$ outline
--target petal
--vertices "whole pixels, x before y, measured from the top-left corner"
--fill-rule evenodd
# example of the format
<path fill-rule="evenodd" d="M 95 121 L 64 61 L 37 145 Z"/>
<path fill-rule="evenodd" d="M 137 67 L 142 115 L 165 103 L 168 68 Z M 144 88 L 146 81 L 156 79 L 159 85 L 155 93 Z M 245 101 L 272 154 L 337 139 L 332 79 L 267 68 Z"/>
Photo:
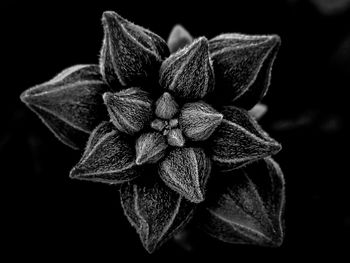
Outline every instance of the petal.
<path fill-rule="evenodd" d="M 193 38 L 189 33 L 183 26 L 179 25 L 175 25 L 172 30 L 167 41 L 169 49 L 171 53 L 174 53 L 183 48 L 187 45 L 191 43 L 193 40 Z"/>
<path fill-rule="evenodd" d="M 181 110 L 179 118 L 179 124 L 185 136 L 194 141 L 202 141 L 208 139 L 219 125 L 222 121 L 223 115 L 217 111 L 209 105 L 203 102 L 186 103 Z"/>
<path fill-rule="evenodd" d="M 235 170 L 233 174 L 222 175 L 222 180 L 216 187 L 211 190 L 205 203 L 206 207 L 200 217 L 200 224 L 201 228 L 211 235 L 225 242 L 233 243 L 262 245 L 263 246 L 280 246 L 283 241 L 283 235 L 282 218 L 285 201 L 285 191 L 283 174 L 278 164 L 270 158 L 266 158 L 253 163 L 240 170 Z"/>
<path fill-rule="evenodd" d="M 208 39 L 202 37 L 195 40 L 192 44 L 170 56 L 170 57 L 163 62 L 160 71 L 160 83 L 162 87 L 171 91 L 177 97 L 186 100 L 193 100 L 200 99 L 204 97 L 214 89 L 214 79 L 213 70 L 209 56 L 209 52 Z"/>
<path fill-rule="evenodd" d="M 177 147 L 183 147 L 185 144 L 185 140 L 182 134 L 182 133 L 181 129 L 175 128 L 177 129 L 171 129 L 167 135 L 167 141 L 169 145 Z"/>
<path fill-rule="evenodd" d="M 235 169 L 252 161 L 275 154 L 281 150 L 281 145 L 271 138 L 269 136 L 266 132 L 264 132 L 254 119 L 252 119 L 246 111 L 232 106 L 224 107 L 222 111 L 224 118 L 222 122 L 211 137 L 212 139 L 210 147 L 212 151 L 212 159 L 214 163 L 224 170 L 230 170 Z"/>
<path fill-rule="evenodd" d="M 273 63 L 277 54 L 280 44 L 280 38 L 276 35 L 271 35 L 253 36 L 238 34 L 223 34 L 209 41 L 210 52 L 216 79 L 217 88 L 215 91 L 215 97 L 220 103 L 227 102 L 234 102 L 234 105 L 247 109 L 251 108 L 263 98 L 266 93 L 270 83 L 271 72 Z"/>
<path fill-rule="evenodd" d="M 207 180 L 211 171 L 211 162 L 202 149 L 198 148 L 176 148 L 169 153 L 169 154 L 160 165 L 159 172 L 160 176 L 168 186 L 192 202 L 197 203 L 204 201 Z"/>
<path fill-rule="evenodd" d="M 266 113 L 268 109 L 267 105 L 261 103 L 257 103 L 251 110 L 249 110 L 250 117 L 251 116 L 256 120 L 260 120 Z"/>
<path fill-rule="evenodd" d="M 58 139 L 67 145 L 75 149 L 82 148 L 85 144 L 91 131 L 105 118 L 106 114 L 105 108 L 103 104 L 102 95 L 108 88 L 103 82 L 97 65 L 77 65 L 66 69 L 49 81 L 31 88 L 21 94 L 21 100 L 32 110 L 37 114 L 44 123 L 55 135 Z"/>
<path fill-rule="evenodd" d="M 162 38 L 148 30 L 134 24 L 126 20 L 116 13 L 111 11 L 103 12 L 102 22 L 104 27 L 104 39 L 100 59 L 100 65 L 102 74 L 105 80 L 110 86 L 115 87 L 117 91 L 121 89 L 120 84 L 123 86 L 138 86 L 150 81 L 153 76 L 157 76 L 158 70 L 163 59 L 169 55 L 169 51 L 166 43 Z"/>
<path fill-rule="evenodd" d="M 118 130 L 130 134 L 134 134 L 140 131 L 145 125 L 149 123 L 152 117 L 152 101 L 148 93 L 138 88 L 129 88 L 116 93 L 112 93 L 108 92 L 103 95 L 103 98 L 107 108 L 111 120 Z"/>
<path fill-rule="evenodd" d="M 142 244 L 149 253 L 152 253 L 169 239 L 182 229 L 192 217 L 193 211 L 196 205 L 191 203 L 181 196 L 167 187 L 155 174 L 151 174 L 148 178 L 141 178 L 135 181 L 129 183 L 123 184 L 120 191 L 121 197 L 121 201 L 124 212 L 132 226 L 135 227 L 140 237 Z"/>
<path fill-rule="evenodd" d="M 117 131 L 111 123 L 107 122 L 103 122 L 93 131 L 91 135 L 84 153 L 78 164 L 71 170 L 70 175 L 71 178 L 76 179 L 107 183 L 112 184 L 121 183 L 133 179 L 139 175 L 139 173 L 136 168 L 134 146 L 127 136 Z"/>
<path fill-rule="evenodd" d="M 159 161 L 162 157 L 164 157 L 167 146 L 168 146 L 165 139 L 163 135 L 157 132 L 151 132 L 149 133 L 145 133 L 143 134 L 137 139 L 136 144 L 136 164 L 140 165 L 146 163 L 155 163 Z"/>
<path fill-rule="evenodd" d="M 156 106 L 155 113 L 157 117 L 164 119 L 171 119 L 178 111 L 179 106 L 169 92 L 164 92 L 161 97 L 157 100 L 155 106 Z"/>

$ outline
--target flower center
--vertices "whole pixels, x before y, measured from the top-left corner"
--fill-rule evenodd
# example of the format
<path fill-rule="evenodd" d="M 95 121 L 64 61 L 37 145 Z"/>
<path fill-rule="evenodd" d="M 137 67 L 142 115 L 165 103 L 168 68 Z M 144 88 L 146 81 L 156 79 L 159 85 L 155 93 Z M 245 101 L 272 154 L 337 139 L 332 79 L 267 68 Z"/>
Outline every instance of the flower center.
<path fill-rule="evenodd" d="M 158 131 L 164 135 L 167 139 L 168 144 L 172 146 L 180 147 L 184 146 L 185 141 L 181 130 L 178 126 L 178 119 L 174 118 L 169 120 L 164 120 L 156 118 L 156 119 L 151 122 L 151 126 L 154 130 Z"/>

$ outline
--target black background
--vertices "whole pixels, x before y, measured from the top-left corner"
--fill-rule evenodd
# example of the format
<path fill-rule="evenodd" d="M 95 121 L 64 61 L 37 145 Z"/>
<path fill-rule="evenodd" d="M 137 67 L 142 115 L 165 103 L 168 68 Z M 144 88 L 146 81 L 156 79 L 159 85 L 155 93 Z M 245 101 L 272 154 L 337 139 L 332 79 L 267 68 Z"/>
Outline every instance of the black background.
<path fill-rule="evenodd" d="M 348 118 L 348 91 L 350 87 L 350 47 L 349 11 L 344 7 L 332 12 L 327 9 L 321 9 L 308 1 L 264 1 L 258 0 L 221 2 L 215 1 L 195 3 L 191 2 L 164 1 L 160 3 L 141 3 L 115 0 L 80 3 L 57 1 L 47 4 L 37 3 L 25 4 L 17 2 L 2 7 L 2 59 L 3 68 L 1 91 L 1 113 L 0 152 L 3 201 L 2 218 L 6 220 L 2 225 L 3 248 L 11 257 L 40 258 L 50 261 L 57 258 L 96 259 L 100 261 L 106 257 L 117 261 L 126 256 L 151 260 L 193 256 L 201 260 L 211 256 L 237 260 L 283 260 L 294 256 L 300 258 L 306 256 L 317 257 L 325 255 L 339 256 L 345 247 L 349 247 L 348 235 L 350 228 L 348 152 L 348 140 L 345 128 Z M 225 244 L 206 236 L 191 225 L 185 236 L 179 237 L 177 241 L 170 241 L 151 257 L 144 251 L 137 235 L 124 216 L 121 208 L 117 189 L 111 186 L 72 180 L 68 178 L 69 169 L 79 160 L 81 153 L 70 149 L 56 140 L 39 119 L 20 102 L 19 96 L 22 91 L 36 84 L 46 81 L 65 68 L 75 64 L 97 63 L 103 34 L 100 18 L 104 10 L 114 10 L 129 20 L 150 29 L 166 39 L 174 23 L 181 23 L 195 36 L 206 36 L 210 38 L 224 32 L 238 32 L 254 34 L 276 33 L 282 37 L 282 46 L 274 67 L 270 91 L 264 100 L 270 110 L 260 123 L 272 136 L 282 143 L 283 149 L 276 157 L 285 173 L 287 192 L 287 201 L 285 217 L 286 229 L 285 241 L 281 248 L 274 249 Z"/>

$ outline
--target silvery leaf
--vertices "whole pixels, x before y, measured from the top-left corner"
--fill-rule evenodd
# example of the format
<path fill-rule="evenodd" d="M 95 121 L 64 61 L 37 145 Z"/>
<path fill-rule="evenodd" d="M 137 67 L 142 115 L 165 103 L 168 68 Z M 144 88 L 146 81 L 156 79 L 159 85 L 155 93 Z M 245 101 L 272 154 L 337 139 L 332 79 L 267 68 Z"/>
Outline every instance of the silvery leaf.
<path fill-rule="evenodd" d="M 136 169 L 135 156 L 135 151 L 133 143 L 127 136 L 117 131 L 111 123 L 107 122 L 103 122 L 93 131 L 89 139 L 84 153 L 81 159 L 75 167 L 71 170 L 70 175 L 71 178 L 76 179 L 107 183 L 110 184 L 116 184 L 131 180 L 138 176 L 140 172 Z"/>
<path fill-rule="evenodd" d="M 55 135 L 58 139 L 67 145 L 75 149 L 81 148 L 85 145 L 90 133 L 106 116 L 106 111 L 103 104 L 102 95 L 107 90 L 107 86 L 103 82 L 97 65 L 77 65 L 66 69 L 49 81 L 31 88 L 21 94 L 21 100 L 32 110 L 37 114 L 44 123 Z"/>
<path fill-rule="evenodd" d="M 237 108 L 233 106 L 226 106 L 220 112 L 225 116 L 221 123 L 213 134 L 210 139 L 211 141 L 210 148 L 212 152 L 211 156 L 214 163 L 223 170 L 230 170 L 235 169 L 249 162 L 275 154 L 281 150 L 281 145 L 270 137 L 245 110 Z"/>
<path fill-rule="evenodd" d="M 101 51 L 100 62 L 101 72 L 106 82 L 117 91 L 121 89 L 121 86 L 139 86 L 149 82 L 152 78 L 157 76 L 159 67 L 163 59 L 169 55 L 169 51 L 166 43 L 162 38 L 150 31 L 134 24 L 126 20 L 116 13 L 111 11 L 107 11 L 103 13 L 102 21 L 104 29 L 104 36 L 103 45 Z"/>
<path fill-rule="evenodd" d="M 141 165 L 145 163 L 155 163 L 161 159 L 165 155 L 167 147 L 168 146 L 165 139 L 163 135 L 158 132 L 147 132 L 149 133 L 144 133 L 140 135 L 140 136 L 136 141 L 136 164 Z"/>
<path fill-rule="evenodd" d="M 169 188 L 160 180 L 155 171 L 151 171 L 147 170 L 145 175 L 132 182 L 123 184 L 120 190 L 121 201 L 124 212 L 132 226 L 137 230 L 143 245 L 148 252 L 152 253 L 184 227 L 192 217 L 193 211 L 196 206 L 188 201 L 180 195 Z"/>
<path fill-rule="evenodd" d="M 216 79 L 216 88 L 214 96 L 221 103 L 229 103 L 246 109 L 250 109 L 264 97 L 270 84 L 272 66 L 278 51 L 280 44 L 280 38 L 276 35 L 254 35 L 232 34 L 223 34 L 214 38 L 209 41 L 209 48 Z"/>
<path fill-rule="evenodd" d="M 160 83 L 163 88 L 171 91 L 174 96 L 183 100 L 188 101 L 201 99 L 211 92 L 214 88 L 214 75 L 211 61 L 209 57 L 209 51 L 208 40 L 204 37 L 202 37 L 197 39 L 192 43 L 184 48 L 173 54 L 164 61 L 160 69 Z"/>
<path fill-rule="evenodd" d="M 199 226 L 212 236 L 225 242 L 243 244 L 250 244 L 266 246 L 280 246 L 283 241 L 283 212 L 285 201 L 285 191 L 283 174 L 278 164 L 270 158 L 266 158 L 250 164 L 243 168 L 222 175 L 215 188 L 210 189 L 207 199 L 204 204 L 205 207 L 199 217 Z"/>
<path fill-rule="evenodd" d="M 160 164 L 159 171 L 160 176 L 168 186 L 192 202 L 197 203 L 202 202 L 205 197 L 206 184 L 211 171 L 211 162 L 210 160 L 201 148 L 176 148 L 170 152 Z"/>

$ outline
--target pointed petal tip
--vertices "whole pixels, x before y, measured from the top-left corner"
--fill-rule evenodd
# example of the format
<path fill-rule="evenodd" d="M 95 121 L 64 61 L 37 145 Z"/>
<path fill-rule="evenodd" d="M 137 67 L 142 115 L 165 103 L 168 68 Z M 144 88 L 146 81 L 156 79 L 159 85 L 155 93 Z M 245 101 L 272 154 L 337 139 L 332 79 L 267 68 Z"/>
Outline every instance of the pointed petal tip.
<path fill-rule="evenodd" d="M 25 91 L 21 93 L 20 98 L 21 101 L 26 104 L 29 104 L 30 99 L 29 101 L 30 96 L 28 94 L 28 90 L 25 90 Z"/>
<path fill-rule="evenodd" d="M 109 100 L 112 95 L 112 93 L 110 92 L 105 92 L 102 97 L 103 97 L 103 100 L 105 104 L 107 104 Z"/>
<path fill-rule="evenodd" d="M 102 18 L 102 22 L 104 23 L 108 23 L 113 20 L 117 18 L 118 16 L 116 15 L 118 14 L 113 11 L 105 11 L 104 13 L 103 11 Z"/>

